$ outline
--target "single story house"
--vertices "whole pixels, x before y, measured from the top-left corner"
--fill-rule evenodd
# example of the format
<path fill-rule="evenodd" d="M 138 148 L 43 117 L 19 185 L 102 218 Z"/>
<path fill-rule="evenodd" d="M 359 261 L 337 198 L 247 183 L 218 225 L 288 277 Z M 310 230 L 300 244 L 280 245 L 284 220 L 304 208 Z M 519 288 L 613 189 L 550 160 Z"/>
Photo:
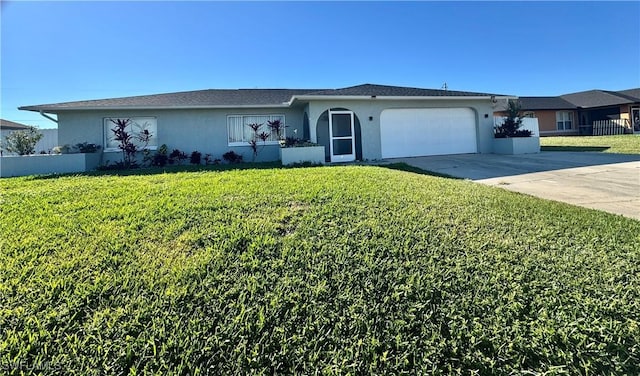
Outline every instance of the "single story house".
<path fill-rule="evenodd" d="M 640 126 L 640 88 L 620 91 L 615 91 L 593 90 L 562 95 L 562 98 L 576 105 L 578 109 L 578 125 L 592 125 L 594 121 L 619 119 L 624 120 L 627 126 L 636 128 Z"/>
<path fill-rule="evenodd" d="M 618 123 L 635 132 L 640 132 L 640 88 L 618 91 L 592 90 L 572 93 L 554 97 L 520 97 L 521 108 L 525 117 L 534 117 L 538 119 L 540 135 L 572 135 L 583 134 L 585 129 L 593 126 L 594 122 L 606 120 L 620 120 Z M 496 115 L 504 115 L 504 103 L 497 107 Z"/>
<path fill-rule="evenodd" d="M 4 131 L 25 130 L 29 128 L 27 125 L 7 120 L 4 119 L 0 119 L 0 130 Z"/>
<path fill-rule="evenodd" d="M 57 114 L 59 144 L 95 143 L 102 146 L 102 163 L 118 161 L 121 153 L 113 136 L 114 121 L 129 119 L 128 130 L 135 134 L 146 130 L 152 135 L 147 144 L 151 150 L 165 143 L 169 150 L 178 149 L 187 153 L 194 151 L 211 154 L 215 159 L 231 150 L 244 156 L 244 160 L 251 160 L 252 152 L 249 142 L 256 136 L 248 124 L 263 124 L 259 131 L 268 133 L 265 141 L 258 141 L 259 154 L 256 161 L 278 160 L 279 137 L 292 137 L 310 140 L 325 147 L 326 162 L 340 162 L 418 156 L 469 153 L 491 153 L 493 149 L 493 112 L 496 101 L 514 97 L 482 93 L 365 84 L 340 89 L 217 89 L 27 106 L 20 107 L 21 110 L 34 111 L 51 118 L 48 114 Z M 282 134 L 273 133 L 266 124 L 278 120 L 286 125 Z"/>

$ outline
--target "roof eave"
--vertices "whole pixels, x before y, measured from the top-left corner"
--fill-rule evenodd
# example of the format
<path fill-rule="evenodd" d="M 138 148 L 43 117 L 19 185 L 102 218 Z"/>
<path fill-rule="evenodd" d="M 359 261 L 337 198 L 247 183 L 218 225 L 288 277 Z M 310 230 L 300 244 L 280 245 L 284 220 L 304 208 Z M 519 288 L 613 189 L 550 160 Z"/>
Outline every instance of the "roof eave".
<path fill-rule="evenodd" d="M 324 100 L 324 101 L 331 100 L 485 100 L 494 98 L 495 99 L 517 99 L 517 96 L 490 95 L 474 96 L 387 96 L 365 95 L 294 95 L 289 102 L 290 105 L 297 101 Z"/>
<path fill-rule="evenodd" d="M 256 108 L 286 108 L 290 106 L 287 102 L 282 104 L 248 105 L 199 105 L 177 106 L 105 106 L 73 107 L 57 107 L 35 106 L 26 106 L 20 107 L 17 109 L 22 110 L 38 112 L 55 113 L 67 111 L 76 111 L 115 110 L 119 111 L 126 110 L 161 110 L 184 109 L 231 109 L 236 108 L 241 109 L 245 108 L 249 109 Z"/>

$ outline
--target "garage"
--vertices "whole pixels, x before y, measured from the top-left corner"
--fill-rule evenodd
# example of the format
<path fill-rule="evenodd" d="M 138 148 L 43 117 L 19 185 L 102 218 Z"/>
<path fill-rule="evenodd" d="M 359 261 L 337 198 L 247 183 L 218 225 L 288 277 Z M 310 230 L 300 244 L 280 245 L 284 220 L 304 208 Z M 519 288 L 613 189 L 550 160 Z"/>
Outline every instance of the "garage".
<path fill-rule="evenodd" d="M 477 153 L 476 119 L 475 112 L 469 108 L 420 108 L 418 109 L 387 109 L 382 111 L 380 119 L 381 137 L 381 150 L 382 158 L 390 158 L 454 154 Z"/>

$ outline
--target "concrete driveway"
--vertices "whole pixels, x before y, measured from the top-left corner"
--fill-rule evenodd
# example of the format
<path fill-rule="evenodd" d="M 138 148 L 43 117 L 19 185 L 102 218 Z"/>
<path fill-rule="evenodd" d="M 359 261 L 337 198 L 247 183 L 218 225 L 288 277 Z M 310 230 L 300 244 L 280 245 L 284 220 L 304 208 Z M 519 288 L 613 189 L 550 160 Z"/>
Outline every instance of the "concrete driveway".
<path fill-rule="evenodd" d="M 543 152 L 535 154 L 508 156 L 491 154 L 474 154 L 405 158 L 388 160 L 394 162 L 403 162 L 421 169 L 448 175 L 531 195 L 622 215 L 640 220 L 640 155 L 629 155 L 587 152 Z"/>

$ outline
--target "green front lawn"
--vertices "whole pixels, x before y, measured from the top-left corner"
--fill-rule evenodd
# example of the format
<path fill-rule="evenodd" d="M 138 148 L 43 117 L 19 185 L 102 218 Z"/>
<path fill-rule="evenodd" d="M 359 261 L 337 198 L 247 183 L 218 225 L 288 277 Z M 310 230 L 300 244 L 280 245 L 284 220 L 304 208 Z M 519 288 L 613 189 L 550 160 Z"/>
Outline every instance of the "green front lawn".
<path fill-rule="evenodd" d="M 83 176 L 46 179 L 18 178 L 0 180 L 0 373 L 131 374 L 313 374 L 640 374 L 640 222 L 614 215 L 535 198 L 477 184 L 377 167 L 352 166 L 287 169 L 263 169 L 162 173 L 139 176 Z"/>
<path fill-rule="evenodd" d="M 614 153 L 625 154 L 640 154 L 640 135 L 615 135 L 611 136 L 564 136 L 540 137 L 541 150 L 546 151 L 590 151 Z"/>

